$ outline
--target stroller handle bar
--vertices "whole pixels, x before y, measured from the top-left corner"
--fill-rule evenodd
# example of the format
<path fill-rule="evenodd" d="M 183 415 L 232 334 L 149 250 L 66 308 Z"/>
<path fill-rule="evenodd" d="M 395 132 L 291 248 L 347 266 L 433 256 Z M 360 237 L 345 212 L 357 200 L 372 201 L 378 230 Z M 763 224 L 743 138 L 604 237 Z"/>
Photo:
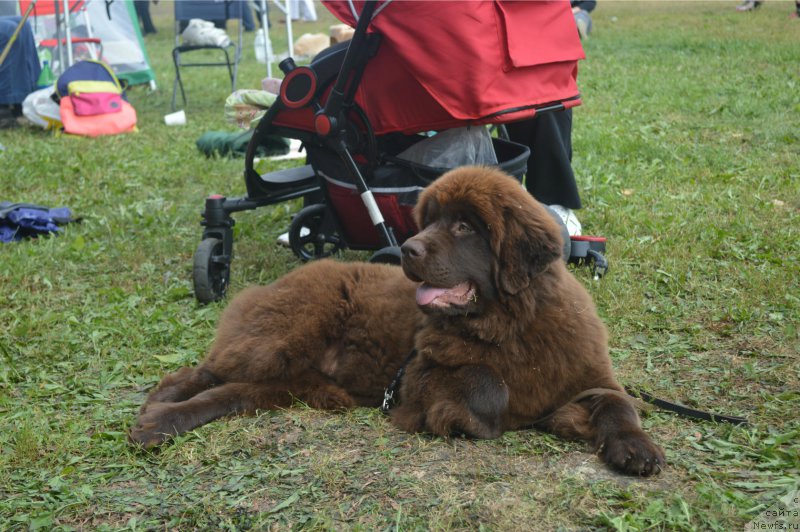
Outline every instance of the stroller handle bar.
<path fill-rule="evenodd" d="M 345 98 L 345 92 L 351 74 L 358 66 L 358 62 L 363 61 L 363 50 L 365 46 L 367 35 L 367 28 L 377 7 L 377 0 L 369 0 L 365 4 L 348 48 L 340 71 L 323 109 L 315 115 L 315 127 L 321 135 L 326 136 L 336 129 L 339 118 Z M 355 9 L 351 0 L 349 1 L 351 9 Z"/>
<path fill-rule="evenodd" d="M 376 8 L 370 16 L 370 20 L 373 18 L 392 2 L 394 0 L 386 0 L 381 6 Z M 360 17 L 359 16 L 355 7 L 353 0 L 348 0 L 348 5 L 353 16 L 354 20 L 358 21 Z"/>

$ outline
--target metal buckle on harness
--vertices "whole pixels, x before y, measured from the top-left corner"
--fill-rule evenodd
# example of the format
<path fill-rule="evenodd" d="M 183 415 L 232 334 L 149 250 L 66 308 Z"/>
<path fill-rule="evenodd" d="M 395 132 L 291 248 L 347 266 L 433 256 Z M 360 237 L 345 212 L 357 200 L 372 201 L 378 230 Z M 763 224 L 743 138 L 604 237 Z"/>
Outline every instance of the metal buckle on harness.
<path fill-rule="evenodd" d="M 394 401 L 394 390 L 387 388 L 384 393 L 383 401 L 380 408 L 383 413 L 387 414 L 393 405 Z"/>
<path fill-rule="evenodd" d="M 380 409 L 384 414 L 388 414 L 392 407 L 395 406 L 395 401 L 394 397 L 395 393 L 399 388 L 407 365 L 417 354 L 416 348 L 412 350 L 403 363 L 398 369 L 392 381 L 384 392 L 384 397 Z"/>

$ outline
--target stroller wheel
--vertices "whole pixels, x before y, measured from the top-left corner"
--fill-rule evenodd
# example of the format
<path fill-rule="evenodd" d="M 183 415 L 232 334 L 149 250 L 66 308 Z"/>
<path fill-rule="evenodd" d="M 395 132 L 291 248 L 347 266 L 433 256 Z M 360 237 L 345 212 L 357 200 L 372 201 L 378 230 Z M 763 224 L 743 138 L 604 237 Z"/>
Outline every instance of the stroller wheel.
<path fill-rule="evenodd" d="M 290 225 L 288 233 L 290 247 L 297 257 L 304 261 L 319 259 L 327 257 L 339 251 L 343 246 L 342 240 L 332 231 L 326 232 L 324 225 L 327 207 L 323 204 L 316 204 L 305 207 L 295 216 Z"/>
<path fill-rule="evenodd" d="M 202 240 L 194 255 L 193 268 L 193 280 L 196 299 L 201 303 L 206 304 L 221 299 L 225 295 L 230 279 L 230 258 L 224 254 L 223 241 L 217 238 L 207 238 Z"/>

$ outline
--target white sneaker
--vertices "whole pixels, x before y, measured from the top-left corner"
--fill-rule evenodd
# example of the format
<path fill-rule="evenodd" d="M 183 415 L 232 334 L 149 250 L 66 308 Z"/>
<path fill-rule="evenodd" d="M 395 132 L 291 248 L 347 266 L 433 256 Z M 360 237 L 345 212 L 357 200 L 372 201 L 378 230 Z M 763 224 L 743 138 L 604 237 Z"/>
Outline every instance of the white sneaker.
<path fill-rule="evenodd" d="M 570 236 L 577 236 L 581 235 L 582 225 L 572 210 L 557 204 L 549 205 L 549 206 L 562 220 L 566 226 Z"/>
<path fill-rule="evenodd" d="M 573 14 L 574 16 L 579 35 L 582 40 L 588 38 L 592 28 L 592 23 L 590 15 L 585 11 L 581 10 Z"/>

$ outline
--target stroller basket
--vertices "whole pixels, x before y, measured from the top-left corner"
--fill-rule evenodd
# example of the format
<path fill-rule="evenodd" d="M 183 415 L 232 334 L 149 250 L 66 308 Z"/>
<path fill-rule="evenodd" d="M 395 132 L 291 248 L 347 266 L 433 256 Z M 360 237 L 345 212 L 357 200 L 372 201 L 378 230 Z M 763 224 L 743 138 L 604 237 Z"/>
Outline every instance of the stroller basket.
<path fill-rule="evenodd" d="M 400 244 L 417 232 L 411 212 L 422 189 L 451 168 L 436 168 L 388 155 L 383 157 L 385 163 L 377 167 L 367 182 L 388 225 Z M 368 211 L 355 184 L 348 177 L 348 172 L 337 155 L 327 149 L 315 149 L 309 145 L 308 150 L 310 161 L 315 170 L 325 181 L 329 203 L 338 216 L 341 232 L 351 249 L 376 249 L 382 246 L 381 236 L 371 221 Z M 526 169 L 527 160 L 530 153 L 529 147 L 493 137 L 492 142 L 498 162 L 498 167 L 521 181 Z"/>

